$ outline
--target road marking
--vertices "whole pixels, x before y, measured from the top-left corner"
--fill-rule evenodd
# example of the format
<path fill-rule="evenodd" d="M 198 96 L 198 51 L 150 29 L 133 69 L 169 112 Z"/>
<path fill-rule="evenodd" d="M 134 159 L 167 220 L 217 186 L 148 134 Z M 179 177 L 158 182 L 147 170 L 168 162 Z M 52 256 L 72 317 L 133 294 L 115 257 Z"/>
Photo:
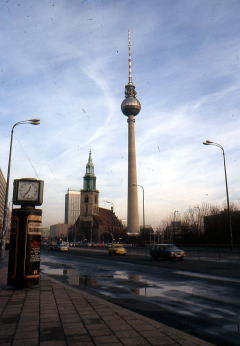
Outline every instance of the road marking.
<path fill-rule="evenodd" d="M 197 273 L 193 272 L 177 271 L 175 271 L 174 274 L 185 275 L 185 276 L 196 277 L 202 278 L 215 280 L 222 281 L 231 282 L 240 283 L 240 279 L 234 279 L 226 277 L 222 277 L 213 275 Z"/>

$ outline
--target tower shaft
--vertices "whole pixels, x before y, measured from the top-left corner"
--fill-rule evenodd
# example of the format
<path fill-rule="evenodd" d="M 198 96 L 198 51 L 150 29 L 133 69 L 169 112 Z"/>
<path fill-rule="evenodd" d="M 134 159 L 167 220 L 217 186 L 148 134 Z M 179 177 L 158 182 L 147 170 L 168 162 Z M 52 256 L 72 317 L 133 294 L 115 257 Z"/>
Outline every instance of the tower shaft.
<path fill-rule="evenodd" d="M 128 206 L 127 221 L 127 225 L 128 233 L 139 233 L 139 221 L 138 204 L 137 181 L 136 157 L 135 140 L 135 119 L 133 115 L 129 115 L 128 118 L 128 175 Z"/>
<path fill-rule="evenodd" d="M 136 97 L 136 92 L 135 87 L 132 81 L 132 70 L 131 47 L 131 36 L 129 30 L 128 35 L 128 83 L 125 87 L 125 98 L 121 105 L 121 109 L 124 115 L 128 117 L 128 182 L 128 204 L 127 221 L 127 225 L 128 233 L 139 233 L 139 220 L 138 205 L 137 182 L 136 155 L 135 144 L 135 119 L 136 115 L 140 112 L 141 108 L 141 104 Z"/>

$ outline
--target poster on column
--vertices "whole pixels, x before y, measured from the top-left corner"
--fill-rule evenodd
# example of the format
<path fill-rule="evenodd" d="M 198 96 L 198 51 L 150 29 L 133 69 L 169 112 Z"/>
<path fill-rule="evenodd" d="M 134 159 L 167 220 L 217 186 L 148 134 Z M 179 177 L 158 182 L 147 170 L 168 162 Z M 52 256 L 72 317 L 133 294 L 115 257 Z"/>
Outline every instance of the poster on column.
<path fill-rule="evenodd" d="M 41 233 L 39 228 L 41 224 L 41 216 L 34 215 L 30 215 L 28 218 L 27 231 L 27 238 L 25 262 L 25 277 L 28 278 L 38 278 L 40 273 L 40 259 L 41 237 Z"/>

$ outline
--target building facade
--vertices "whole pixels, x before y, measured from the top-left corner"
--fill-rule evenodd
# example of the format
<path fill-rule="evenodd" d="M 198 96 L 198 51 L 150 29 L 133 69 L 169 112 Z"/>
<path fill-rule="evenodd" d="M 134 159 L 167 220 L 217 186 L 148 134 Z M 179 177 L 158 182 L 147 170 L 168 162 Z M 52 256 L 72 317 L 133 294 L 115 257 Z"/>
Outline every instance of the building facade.
<path fill-rule="evenodd" d="M 229 246 L 231 245 L 231 239 L 232 237 L 233 246 L 238 248 L 240 244 L 240 231 L 239 233 L 240 225 L 240 211 L 230 211 L 232 235 L 230 233 L 229 221 L 227 209 L 217 214 L 206 216 L 204 218 L 204 226 L 205 234 L 204 232 L 205 241 L 209 243 L 216 244 L 223 244 Z"/>
<path fill-rule="evenodd" d="M 78 218 L 80 214 L 80 207 L 81 199 L 81 195 L 80 191 L 73 190 L 69 190 L 69 188 L 65 196 L 65 224 L 74 224 Z"/>
<path fill-rule="evenodd" d="M 50 228 L 50 238 L 55 239 L 62 239 L 67 240 L 68 236 L 68 232 L 70 225 L 68 224 L 64 224 L 58 223 L 60 224 L 51 225 Z"/>
<path fill-rule="evenodd" d="M 50 236 L 50 228 L 42 227 L 40 227 L 39 230 L 41 233 L 42 240 L 44 238 L 49 238 Z"/>

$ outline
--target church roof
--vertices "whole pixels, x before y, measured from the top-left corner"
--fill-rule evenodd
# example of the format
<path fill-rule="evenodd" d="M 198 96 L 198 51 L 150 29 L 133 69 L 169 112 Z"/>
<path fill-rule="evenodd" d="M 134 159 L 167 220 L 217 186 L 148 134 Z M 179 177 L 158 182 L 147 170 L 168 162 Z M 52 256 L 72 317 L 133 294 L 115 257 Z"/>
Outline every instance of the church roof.
<path fill-rule="evenodd" d="M 97 222 L 98 223 L 105 226 L 109 226 L 122 227 L 122 225 L 121 221 L 120 221 L 112 210 L 107 209 L 99 207 L 99 213 L 98 215 L 94 215 L 94 218 Z"/>
<path fill-rule="evenodd" d="M 99 210 L 98 215 L 93 215 L 94 223 L 107 227 L 118 227 L 122 228 L 123 226 L 121 222 L 117 217 L 113 211 L 111 210 L 99 207 L 98 210 Z M 81 220 L 81 216 L 80 215 L 76 221 L 76 224 L 82 223 L 81 224 L 86 226 L 90 224 L 90 221 L 85 221 Z"/>

